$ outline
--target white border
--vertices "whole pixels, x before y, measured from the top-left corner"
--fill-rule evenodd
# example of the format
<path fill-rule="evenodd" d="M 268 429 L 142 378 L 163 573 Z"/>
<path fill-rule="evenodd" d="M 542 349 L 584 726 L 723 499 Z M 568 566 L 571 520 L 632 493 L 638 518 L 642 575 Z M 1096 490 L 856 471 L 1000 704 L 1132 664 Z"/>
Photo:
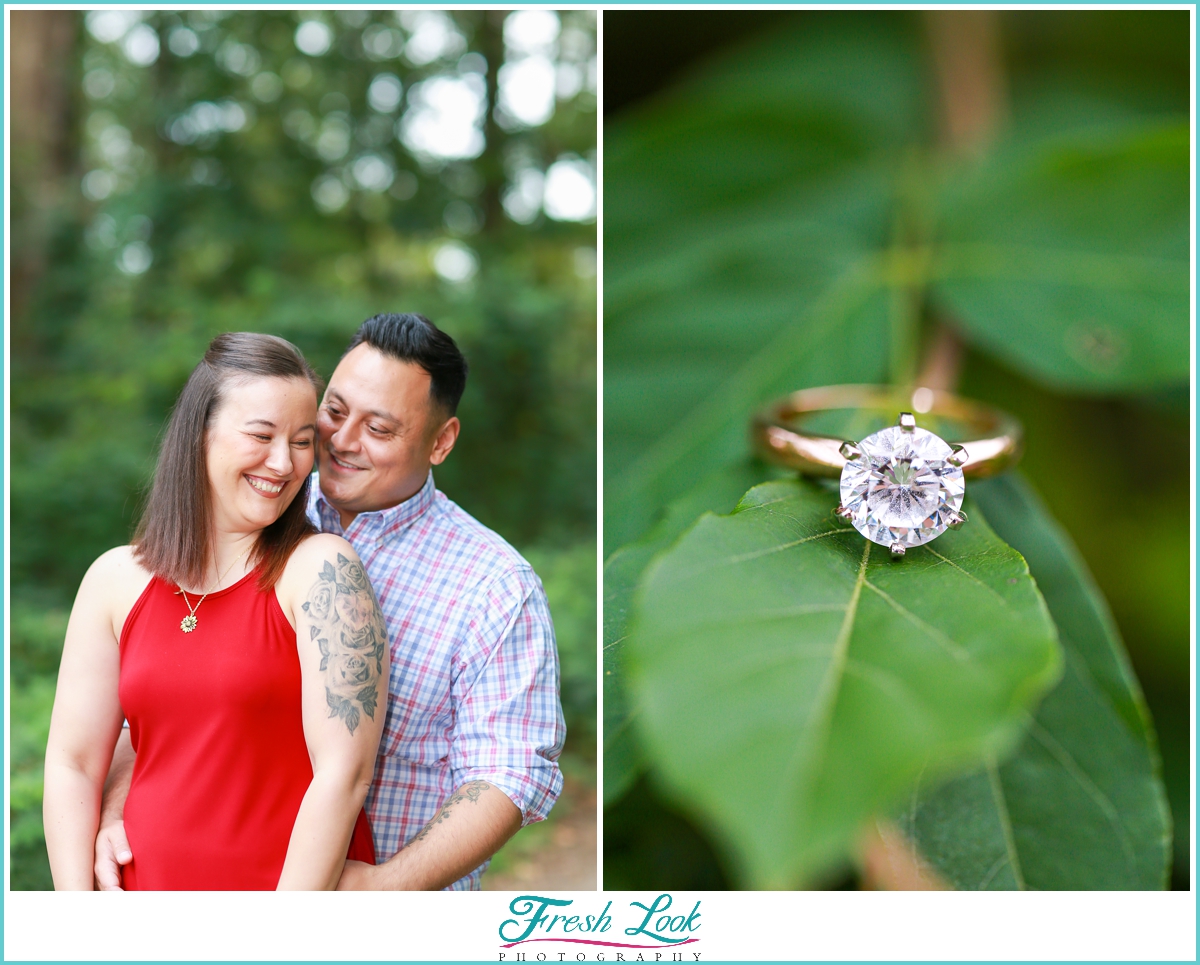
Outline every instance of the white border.
<path fill-rule="evenodd" d="M 543 942 L 506 950 L 498 934 L 516 894 L 364 893 L 130 893 L 125 895 L 73 893 L 15 892 L 6 901 L 5 959 L 27 960 L 298 960 L 467 960 L 535 962 L 539 950 L 551 961 L 604 961 L 636 961 L 637 950 Z M 1188 892 L 987 892 L 730 892 L 674 894 L 675 908 L 690 909 L 700 901 L 699 941 L 678 950 L 685 962 L 742 960 L 857 961 L 1195 960 L 1195 904 Z M 645 944 L 647 939 L 623 935 L 624 928 L 641 920 L 630 902 L 652 903 L 656 893 L 603 892 L 552 893 L 554 898 L 573 900 L 572 912 L 596 914 L 611 900 L 614 926 L 601 940 Z M 659 961 L 671 962 L 669 948 Z M 641 952 L 653 963 L 653 950 Z"/>
<path fill-rule="evenodd" d="M 603 11 L 597 8 L 595 34 L 597 70 L 596 108 L 597 112 L 596 171 L 596 395 L 596 489 L 597 497 L 596 520 L 596 625 L 597 659 L 596 730 L 597 735 L 596 766 L 597 889 L 603 888 L 604 779 L 603 774 L 604 723 L 603 604 L 604 600 L 603 581 L 604 546 L 603 499 L 604 448 L 603 413 L 604 392 L 603 373 L 603 287 L 604 279 L 603 256 L 604 247 L 603 232 L 604 104 Z"/>
<path fill-rule="evenodd" d="M 1194 839 L 1190 893 L 935 893 L 747 892 L 676 894 L 679 903 L 702 900 L 704 913 L 699 942 L 684 953 L 687 961 L 698 948 L 704 962 L 722 959 L 813 960 L 1196 960 L 1196 862 Z M 173 957 L 206 960 L 499 960 L 498 927 L 515 895 L 502 893 L 396 895 L 153 893 L 112 897 L 9 891 L 5 896 L 4 957 L 33 960 L 149 960 Z M 597 435 L 597 640 L 602 640 L 603 318 L 603 9 L 682 9 L 672 4 L 601 5 L 560 3 L 554 7 L 596 9 L 599 86 L 597 101 Z M 1196 726 L 1196 351 L 1195 6 L 1174 4 L 1114 4 L 1104 9 L 1188 9 L 1191 13 L 1192 212 L 1191 479 L 1192 733 Z M 598 868 L 602 867 L 603 731 L 603 669 L 598 660 L 597 731 Z M 588 909 L 612 899 L 615 908 L 654 898 L 650 893 L 553 893 Z M 4 473 L 4 627 L 7 640 L 10 621 L 10 484 Z M 947 9 L 1089 9 L 1080 4 L 946 4 Z M 851 5 L 695 4 L 706 9 L 848 9 Z M 9 146 L 9 85 L 5 83 L 5 187 L 11 174 Z M 582 946 L 547 946 L 549 960 L 574 960 Z M 10 327 L 6 300 L 4 346 L 6 402 L 10 375 Z M 924 9 L 928 4 L 857 4 L 858 9 Z M 11 465 L 9 407 L 4 411 L 4 466 Z M 497 9 L 497 4 L 444 4 L 438 9 Z M 4 52 L 8 63 L 10 6 L 4 7 Z M 136 5 L 136 9 L 187 9 L 196 4 Z M 9 291 L 10 241 L 6 230 L 4 280 Z M 1196 782 L 1193 746 L 1192 808 L 1195 833 Z M 3 735 L 6 768 L 10 760 L 10 733 Z M 6 834 L 9 820 L 9 786 L 4 789 Z M 11 868 L 7 850 L 3 856 L 6 888 Z M 330 5 L 295 4 L 294 9 L 327 9 Z M 6 699 L 10 655 L 4 648 Z M 10 194 L 6 189 L 3 208 L 9 224 Z M 227 4 L 227 9 L 255 9 L 254 4 Z M 504 10 L 541 5 L 511 4 Z M 525 960 L 537 961 L 532 945 Z M 44 3 L 21 9 L 49 9 Z"/>

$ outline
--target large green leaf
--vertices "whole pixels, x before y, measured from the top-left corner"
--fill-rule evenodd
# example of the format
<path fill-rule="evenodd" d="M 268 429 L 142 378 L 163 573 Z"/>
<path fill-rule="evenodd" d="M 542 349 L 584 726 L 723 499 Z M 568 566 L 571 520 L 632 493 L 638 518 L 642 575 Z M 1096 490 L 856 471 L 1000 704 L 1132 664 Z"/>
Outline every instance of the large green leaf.
<path fill-rule="evenodd" d="M 1008 750 L 1018 738 L 1028 710 L 1057 677 L 1060 662 L 1054 628 L 1022 558 L 998 539 L 980 518 L 897 561 L 831 516 L 837 496 L 815 483 L 793 480 L 768 483 L 751 490 L 730 517 L 705 516 L 644 575 L 628 646 L 630 688 L 639 712 L 639 733 L 650 757 L 679 800 L 706 823 L 750 887 L 788 887 L 807 882 L 844 855 L 864 819 L 897 801 L 924 771 L 938 774 Z"/>
<path fill-rule="evenodd" d="M 1045 511 L 1027 484 L 1010 475 L 971 486 L 972 498 L 985 509 L 996 530 L 1024 553 L 1058 628 L 1066 657 L 1064 678 L 1042 703 L 1017 753 L 999 766 L 992 760 L 981 771 L 915 793 L 901 824 L 943 879 L 960 889 L 1139 889 L 1164 887 L 1170 851 L 1170 821 L 1159 773 L 1157 753 L 1145 706 L 1106 606 L 1068 537 Z"/>
<path fill-rule="evenodd" d="M 1186 381 L 1189 373 L 1189 123 L 1129 123 L 1043 139 L 1030 146 L 1000 154 L 953 186 L 946 199 L 940 246 L 933 262 L 935 296 L 951 309 L 967 335 L 990 352 L 1054 387 L 1091 391 L 1140 390 Z"/>

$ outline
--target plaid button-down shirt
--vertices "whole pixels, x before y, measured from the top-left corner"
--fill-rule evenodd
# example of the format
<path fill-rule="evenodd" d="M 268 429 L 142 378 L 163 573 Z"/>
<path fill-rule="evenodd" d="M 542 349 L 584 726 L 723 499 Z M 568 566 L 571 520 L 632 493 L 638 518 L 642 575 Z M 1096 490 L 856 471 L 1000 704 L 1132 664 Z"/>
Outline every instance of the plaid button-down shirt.
<path fill-rule="evenodd" d="M 390 858 L 432 819 L 454 790 L 471 780 L 484 780 L 506 793 L 520 810 L 525 824 L 544 819 L 561 791 L 562 777 L 557 762 L 566 733 L 559 695 L 559 667 L 552 623 L 542 585 L 528 563 L 499 536 L 479 523 L 436 489 L 431 473 L 420 492 L 391 509 L 359 514 L 344 531 L 337 511 L 322 497 L 315 474 L 310 488 L 309 517 L 322 531 L 343 535 L 362 559 L 386 619 L 391 645 L 390 695 L 384 733 L 366 806 L 379 861 Z M 478 890 L 486 862 L 448 890 Z"/>

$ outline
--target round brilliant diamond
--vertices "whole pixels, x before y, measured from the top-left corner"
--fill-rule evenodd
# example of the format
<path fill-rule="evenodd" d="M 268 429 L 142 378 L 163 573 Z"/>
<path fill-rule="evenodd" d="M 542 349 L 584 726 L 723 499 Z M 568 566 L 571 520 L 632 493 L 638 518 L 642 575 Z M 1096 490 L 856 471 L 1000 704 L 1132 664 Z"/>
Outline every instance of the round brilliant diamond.
<path fill-rule="evenodd" d="M 897 543 L 906 548 L 921 545 L 939 536 L 957 518 L 964 496 L 963 470 L 949 461 L 954 451 L 940 437 L 924 429 L 892 426 L 867 437 L 857 444 L 862 454 L 847 461 L 842 471 L 840 489 L 842 505 L 849 511 L 850 521 L 863 536 L 879 544 L 890 547 Z"/>

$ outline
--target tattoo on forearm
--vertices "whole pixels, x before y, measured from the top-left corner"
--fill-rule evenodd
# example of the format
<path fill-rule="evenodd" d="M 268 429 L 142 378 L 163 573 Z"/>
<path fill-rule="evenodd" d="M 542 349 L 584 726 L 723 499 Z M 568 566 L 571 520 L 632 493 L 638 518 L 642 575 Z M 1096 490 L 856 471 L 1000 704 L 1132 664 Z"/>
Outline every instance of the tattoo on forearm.
<path fill-rule="evenodd" d="M 374 721 L 387 638 L 384 621 L 372 589 L 360 564 L 338 553 L 336 570 L 327 560 L 301 608 L 307 613 L 309 638 L 316 640 L 321 654 L 320 670 L 324 672 L 329 716 L 341 718 L 353 735 L 359 724 L 362 712 Z"/>
<path fill-rule="evenodd" d="M 447 800 L 436 816 L 421 829 L 409 844 L 424 839 L 435 825 L 442 823 L 451 817 L 453 806 L 465 801 L 477 803 L 482 795 L 491 786 L 487 781 L 477 780 L 466 783 L 454 792 Z"/>

